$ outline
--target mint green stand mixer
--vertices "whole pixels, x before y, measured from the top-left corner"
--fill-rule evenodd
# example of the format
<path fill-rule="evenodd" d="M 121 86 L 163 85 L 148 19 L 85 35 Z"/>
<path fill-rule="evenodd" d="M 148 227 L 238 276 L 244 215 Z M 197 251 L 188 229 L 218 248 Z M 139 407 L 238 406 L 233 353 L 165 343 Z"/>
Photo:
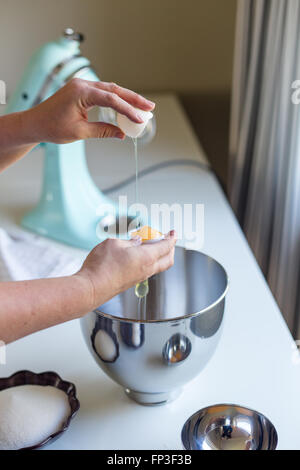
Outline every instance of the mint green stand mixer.
<path fill-rule="evenodd" d="M 89 250 L 108 236 L 109 227 L 115 227 L 117 236 L 121 238 L 128 238 L 128 225 L 134 221 L 134 214 L 119 213 L 116 204 L 102 193 L 91 178 L 87 167 L 84 141 L 78 141 L 73 143 L 60 145 L 49 143 L 40 144 L 45 148 L 45 155 L 43 185 L 41 196 L 39 202 L 35 208 L 24 216 L 21 223 L 23 227 L 39 234 L 76 247 Z M 39 103 L 50 96 L 72 78 L 77 77 L 93 81 L 99 81 L 98 77 L 92 68 L 89 60 L 80 54 L 80 43 L 83 39 L 82 35 L 68 28 L 58 40 L 44 45 L 33 55 L 17 89 L 8 104 L 6 114 L 27 109 Z"/>

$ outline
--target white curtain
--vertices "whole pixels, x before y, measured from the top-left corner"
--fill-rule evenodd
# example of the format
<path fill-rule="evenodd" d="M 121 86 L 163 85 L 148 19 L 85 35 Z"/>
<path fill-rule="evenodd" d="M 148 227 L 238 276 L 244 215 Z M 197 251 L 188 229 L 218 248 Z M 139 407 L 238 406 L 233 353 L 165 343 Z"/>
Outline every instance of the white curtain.
<path fill-rule="evenodd" d="M 232 205 L 245 232 L 249 242 L 276 298 L 290 329 L 296 338 L 300 339 L 300 127 L 300 104 L 293 104 L 292 96 L 295 91 L 291 85 L 300 78 L 300 0 L 238 0 L 234 73 L 231 122 L 229 195 Z"/>

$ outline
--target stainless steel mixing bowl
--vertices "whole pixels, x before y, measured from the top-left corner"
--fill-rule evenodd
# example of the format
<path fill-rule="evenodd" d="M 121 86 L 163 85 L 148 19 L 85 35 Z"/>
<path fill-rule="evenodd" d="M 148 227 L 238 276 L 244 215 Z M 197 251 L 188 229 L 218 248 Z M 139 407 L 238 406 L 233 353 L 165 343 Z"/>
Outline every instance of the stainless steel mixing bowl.
<path fill-rule="evenodd" d="M 101 368 L 116 382 L 124 388 L 129 397 L 141 404 L 148 405 L 163 404 L 175 398 L 181 390 L 182 386 L 198 375 L 213 355 L 220 337 L 225 303 L 225 298 L 228 288 L 228 277 L 222 266 L 213 259 L 199 252 L 176 247 L 174 266 L 166 272 L 153 276 L 149 281 L 149 294 L 143 299 L 137 299 L 134 287 L 124 292 L 81 319 L 82 331 L 90 351 Z"/>
<path fill-rule="evenodd" d="M 182 430 L 182 441 L 183 445 L 186 450 L 275 450 L 277 446 L 278 438 L 276 430 L 273 424 L 262 414 L 253 410 L 237 405 L 223 404 L 208 407 L 201 410 L 196 413 L 187 420 Z"/>

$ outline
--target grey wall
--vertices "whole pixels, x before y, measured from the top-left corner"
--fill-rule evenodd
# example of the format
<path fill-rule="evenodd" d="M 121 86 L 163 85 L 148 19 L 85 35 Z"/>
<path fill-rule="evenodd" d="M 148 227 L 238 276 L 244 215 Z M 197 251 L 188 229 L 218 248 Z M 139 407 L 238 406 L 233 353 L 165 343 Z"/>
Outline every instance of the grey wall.
<path fill-rule="evenodd" d="M 236 0 L 61 0 L 0 0 L 0 79 L 7 81 L 8 92 L 13 90 L 25 65 L 33 50 L 42 43 L 57 37 L 65 27 L 70 26 L 85 33 L 87 38 L 82 50 L 92 61 L 102 79 L 115 81 L 133 89 L 150 91 L 172 90 L 185 93 L 204 92 L 224 92 L 230 88 L 231 78 Z"/>

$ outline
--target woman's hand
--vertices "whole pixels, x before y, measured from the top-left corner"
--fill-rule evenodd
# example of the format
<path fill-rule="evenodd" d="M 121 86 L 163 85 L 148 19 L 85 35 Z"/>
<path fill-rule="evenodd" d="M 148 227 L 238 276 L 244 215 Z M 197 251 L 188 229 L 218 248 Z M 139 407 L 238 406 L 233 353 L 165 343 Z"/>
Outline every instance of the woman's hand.
<path fill-rule="evenodd" d="M 15 282 L 0 282 L 0 324 L 1 340 L 8 343 L 39 330 L 67 321 L 78 318 L 107 301 L 122 291 L 127 289 L 157 273 L 165 270 L 173 265 L 176 236 L 174 232 L 170 232 L 166 239 L 155 244 L 141 245 L 139 240 L 124 241 L 113 239 L 106 240 L 94 248 L 87 258 L 79 272 L 71 276 Z"/>
<path fill-rule="evenodd" d="M 88 122 L 88 111 L 95 106 L 110 107 L 125 115 L 137 124 L 143 122 L 135 108 L 150 111 L 154 108 L 155 104 L 136 93 L 112 83 L 85 81 L 77 78 L 72 80 L 47 100 L 28 110 L 5 115 L 0 117 L 0 172 L 16 161 L 21 158 L 40 142 L 50 142 L 60 144 L 91 138 L 102 138 L 109 137 L 124 138 L 123 132 L 117 127 L 110 124 L 98 122 Z"/>
<path fill-rule="evenodd" d="M 153 110 L 155 104 L 136 93 L 112 83 L 100 82 L 94 82 L 75 78 L 68 83 L 56 93 L 48 99 L 37 106 L 27 111 L 29 122 L 33 122 L 32 129 L 35 129 L 35 134 L 33 140 L 40 142 L 68 143 L 77 140 L 92 138 L 98 138 L 115 137 L 121 139 L 125 137 L 124 133 L 117 127 L 110 124 L 98 122 L 88 122 L 88 111 L 95 106 L 105 107 L 109 107 L 126 116 L 133 121 L 141 124 L 143 120 L 138 114 L 135 108 L 137 108 L 147 111 Z"/>
<path fill-rule="evenodd" d="M 176 241 L 176 234 L 172 230 L 163 241 L 152 244 L 141 245 L 141 240 L 137 238 L 129 241 L 125 241 L 114 239 L 109 239 L 96 246 L 90 253 L 86 259 L 80 271 L 75 276 L 85 280 L 89 287 L 90 297 L 90 310 L 97 307 L 111 298 L 123 291 L 146 279 L 159 272 L 164 271 L 171 267 L 174 261 L 174 252 Z"/>

